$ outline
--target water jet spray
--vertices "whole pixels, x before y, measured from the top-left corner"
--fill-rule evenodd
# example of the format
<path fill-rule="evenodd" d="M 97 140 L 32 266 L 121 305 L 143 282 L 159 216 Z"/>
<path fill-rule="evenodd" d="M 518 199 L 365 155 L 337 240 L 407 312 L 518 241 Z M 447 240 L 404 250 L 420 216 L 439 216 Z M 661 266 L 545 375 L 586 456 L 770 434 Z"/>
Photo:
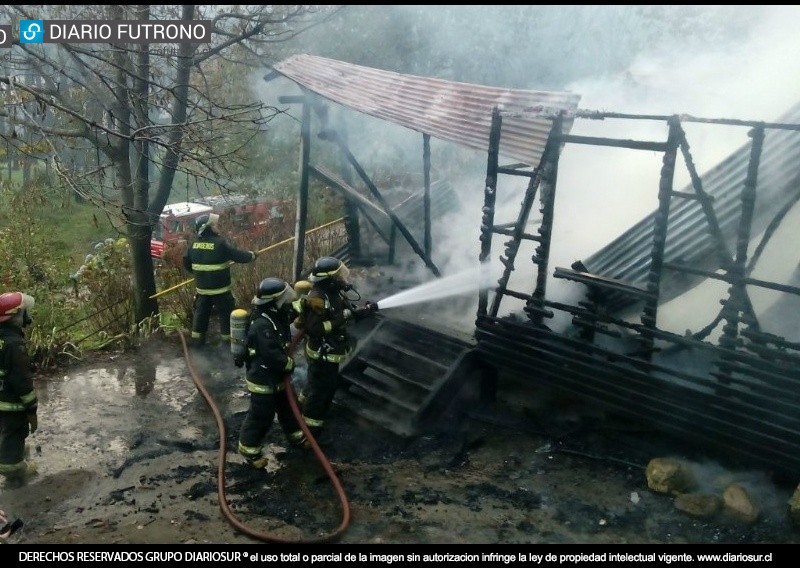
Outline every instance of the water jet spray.
<path fill-rule="evenodd" d="M 418 285 L 389 296 L 377 302 L 378 309 L 383 310 L 391 308 L 405 306 L 472 292 L 476 293 L 493 285 L 493 280 L 489 264 L 483 264 L 460 272 Z"/>

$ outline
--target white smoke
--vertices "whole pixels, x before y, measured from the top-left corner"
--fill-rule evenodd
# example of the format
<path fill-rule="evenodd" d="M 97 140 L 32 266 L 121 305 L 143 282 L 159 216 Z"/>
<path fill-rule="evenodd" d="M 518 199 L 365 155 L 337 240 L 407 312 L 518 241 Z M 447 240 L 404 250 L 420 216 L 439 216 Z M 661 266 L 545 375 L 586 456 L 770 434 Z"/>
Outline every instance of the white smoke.
<path fill-rule="evenodd" d="M 581 95 L 580 108 L 612 112 L 654 115 L 689 114 L 697 117 L 773 121 L 797 101 L 800 79 L 800 36 L 794 29 L 800 6 L 655 6 L 477 7 L 454 11 L 444 7 L 391 7 L 396 14 L 406 14 L 415 38 L 428 41 L 431 58 L 452 63 L 439 69 L 440 78 L 471 82 L 483 70 L 490 85 L 546 90 L 567 89 Z M 560 160 L 555 221 L 548 272 L 590 255 L 656 208 L 662 154 L 653 152 L 571 144 L 566 146 Z M 433 259 L 445 276 L 473 268 L 478 256 L 486 154 L 452 147 L 448 143 L 431 139 L 433 175 L 455 180 L 461 208 L 433 224 Z M 333 118 L 346 118 L 349 144 L 369 174 L 422 172 L 422 135 L 334 106 Z M 713 319 L 726 286 L 711 281 L 659 309 L 659 326 L 677 332 L 700 327 Z M 694 161 L 701 175 L 748 142 L 747 128 L 684 122 Z M 577 119 L 573 134 L 640 140 L 664 141 L 668 132 L 664 121 L 609 119 L 601 121 Z M 500 179 L 495 224 L 515 221 L 525 186 L 520 180 Z M 536 281 L 531 259 L 536 244 L 526 242 L 520 250 L 508 288 L 530 294 Z M 548 279 L 548 299 L 572 302 L 585 291 L 583 285 Z M 418 258 L 395 268 L 402 280 L 424 282 L 434 277 Z M 681 190 L 690 180 L 680 159 L 673 187 Z M 491 259 L 496 263 L 508 238 L 494 235 Z M 547 73 L 532 74 L 527 63 L 553 62 Z M 498 49 L 504 54 L 501 66 L 474 58 L 494 54 Z M 500 314 L 521 309 L 521 302 L 506 297 Z M 790 271 L 799 262 L 796 254 L 777 263 Z M 527 28 L 508 15 L 537 16 Z M 553 85 L 558 76 L 573 78 L 568 84 Z M 322 145 L 314 139 L 311 150 L 317 153 Z M 538 76 L 548 76 L 546 85 L 536 80 Z M 530 218 L 539 217 L 537 202 Z M 797 247 L 782 247 L 790 256 Z M 764 265 L 776 265 L 765 254 Z M 398 235 L 399 249 L 406 246 Z"/>

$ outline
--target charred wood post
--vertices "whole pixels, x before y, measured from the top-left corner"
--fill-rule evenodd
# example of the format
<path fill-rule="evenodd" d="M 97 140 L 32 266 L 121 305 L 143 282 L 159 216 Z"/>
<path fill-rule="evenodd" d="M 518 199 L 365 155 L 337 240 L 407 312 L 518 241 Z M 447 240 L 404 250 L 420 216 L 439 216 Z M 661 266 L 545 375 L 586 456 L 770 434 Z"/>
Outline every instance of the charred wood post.
<path fill-rule="evenodd" d="M 481 248 L 479 256 L 479 260 L 482 265 L 489 258 L 491 251 L 492 232 L 494 223 L 498 167 L 498 157 L 502 120 L 503 119 L 497 106 L 493 107 L 488 147 L 487 170 L 484 193 L 484 205 L 482 209 L 482 217 L 480 229 L 480 236 Z M 482 287 L 479 292 L 478 317 L 486 315 L 488 302 L 488 290 Z"/>
<path fill-rule="evenodd" d="M 310 137 L 310 105 L 309 96 L 308 92 L 303 100 L 301 126 L 301 178 L 298 190 L 294 245 L 293 276 L 294 280 L 299 280 L 303 271 L 305 248 L 305 236 L 307 228 L 308 199 L 309 195 L 309 177 Z"/>
<path fill-rule="evenodd" d="M 320 132 L 319 137 L 324 140 L 328 140 L 337 144 L 343 154 L 356 171 L 359 176 L 369 189 L 371 193 L 378 201 L 386 213 L 392 220 L 394 225 L 403 235 L 412 248 L 423 260 L 428 268 L 432 271 L 435 276 L 440 277 L 441 273 L 427 254 L 421 248 L 407 228 L 392 210 L 389 204 L 369 177 L 345 143 L 335 132 L 329 130 Z"/>
<path fill-rule="evenodd" d="M 423 166 L 424 188 L 423 206 L 424 222 L 424 241 L 423 245 L 426 256 L 430 257 L 432 244 L 431 241 L 431 208 L 430 185 L 430 134 L 423 134 Z"/>
<path fill-rule="evenodd" d="M 531 299 L 527 303 L 524 309 L 534 323 L 541 324 L 545 316 L 552 317 L 552 313 L 545 309 L 546 284 L 548 275 L 548 269 L 550 246 L 554 217 L 554 209 L 558 164 L 561 146 L 563 141 L 563 112 L 554 119 L 552 129 L 544 150 L 541 163 L 537 169 L 541 171 L 541 187 L 542 219 L 539 231 L 539 245 L 532 259 L 537 266 L 537 273 L 536 286 Z M 522 230 L 518 224 L 517 231 Z M 532 177 L 531 186 L 534 181 Z"/>
<path fill-rule="evenodd" d="M 726 384 L 730 381 L 732 369 L 727 351 L 736 351 L 739 341 L 740 322 L 749 327 L 752 323 L 751 318 L 743 317 L 739 314 L 747 313 L 746 279 L 747 251 L 750 238 L 753 215 L 755 206 L 758 172 L 764 139 L 764 125 L 752 129 L 749 135 L 753 138 L 747 175 L 741 194 L 741 214 L 738 229 L 735 261 L 731 264 L 727 272 L 731 285 L 728 298 L 725 302 L 722 314 L 725 320 L 719 342 L 721 348 L 723 349 L 717 377 L 722 384 Z"/>
<path fill-rule="evenodd" d="M 652 356 L 654 341 L 653 330 L 657 328 L 657 314 L 660 291 L 660 285 L 668 227 L 670 202 L 673 189 L 673 184 L 678 146 L 681 131 L 679 119 L 675 116 L 668 119 L 669 129 L 666 151 L 663 158 L 658 198 L 659 206 L 655 216 L 655 225 L 653 229 L 653 239 L 650 268 L 647 276 L 646 289 L 649 295 L 644 304 L 641 321 L 644 326 L 642 334 L 642 355 L 649 360 Z"/>

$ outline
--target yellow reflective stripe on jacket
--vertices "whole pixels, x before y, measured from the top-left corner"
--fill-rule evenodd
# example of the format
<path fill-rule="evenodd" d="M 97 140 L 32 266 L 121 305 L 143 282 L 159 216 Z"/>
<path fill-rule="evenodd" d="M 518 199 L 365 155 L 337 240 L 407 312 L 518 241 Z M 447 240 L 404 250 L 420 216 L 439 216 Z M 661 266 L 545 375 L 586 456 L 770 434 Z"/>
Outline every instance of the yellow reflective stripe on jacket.
<path fill-rule="evenodd" d="M 294 367 L 294 363 L 293 359 L 289 358 L 288 357 L 287 362 L 284 368 L 285 371 L 289 371 L 293 370 Z"/>
<path fill-rule="evenodd" d="M 246 384 L 249 392 L 253 393 L 262 394 L 273 394 L 276 390 L 279 392 L 285 390 L 285 385 L 282 383 L 278 385 L 276 389 L 273 389 L 273 387 L 268 385 L 263 385 L 259 384 L 246 380 Z"/>
<path fill-rule="evenodd" d="M 329 320 L 327 320 L 323 322 L 323 328 L 326 334 L 331 332 L 333 328 L 333 323 Z"/>
<path fill-rule="evenodd" d="M 10 402 L 0 401 L 0 411 L 11 412 L 20 412 L 26 410 L 26 406 L 21 403 L 14 403 Z"/>
<path fill-rule="evenodd" d="M 228 263 L 212 264 L 198 264 L 192 263 L 192 271 L 195 272 L 199 271 L 203 272 L 207 272 L 220 271 L 229 267 Z"/>
<path fill-rule="evenodd" d="M 315 360 L 321 359 L 333 363 L 341 363 L 346 359 L 348 355 L 330 353 L 323 355 L 317 351 L 312 350 L 307 343 L 305 349 L 308 357 Z"/>
<path fill-rule="evenodd" d="M 226 285 L 225 287 L 214 289 L 205 289 L 197 288 L 196 291 L 198 294 L 205 295 L 215 295 L 224 293 L 229 291 L 231 287 Z"/>
<path fill-rule="evenodd" d="M 20 397 L 21 402 L 26 405 L 28 405 L 32 402 L 37 400 L 37 396 L 36 392 L 32 390 L 28 393 Z"/>

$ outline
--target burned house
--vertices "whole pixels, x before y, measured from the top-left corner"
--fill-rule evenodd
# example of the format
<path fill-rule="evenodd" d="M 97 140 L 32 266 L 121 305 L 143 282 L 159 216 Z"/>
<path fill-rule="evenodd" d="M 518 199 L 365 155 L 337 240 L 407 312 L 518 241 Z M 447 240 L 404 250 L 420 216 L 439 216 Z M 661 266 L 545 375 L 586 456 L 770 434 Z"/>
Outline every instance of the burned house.
<path fill-rule="evenodd" d="M 310 178 L 321 180 L 345 198 L 348 248 L 339 252 L 352 264 L 391 264 L 400 237 L 434 279 L 442 277 L 431 229 L 452 198 L 467 191 L 482 194 L 476 260 L 500 266 L 493 286 L 478 291 L 469 339 L 386 313 L 363 334 L 357 353 L 343 371 L 349 387 L 339 401 L 400 434 L 412 435 L 423 430 L 462 389 L 475 386 L 485 400 L 501 394 L 507 377 L 536 389 L 544 387 L 679 438 L 733 464 L 760 468 L 792 479 L 800 470 L 800 353 L 800 298 L 797 265 L 779 282 L 759 273 L 759 262 L 779 232 L 792 234 L 792 213 L 800 195 L 800 107 L 773 122 L 614 113 L 578 109 L 578 94 L 503 89 L 400 74 L 299 54 L 276 65 L 274 71 L 299 85 L 303 95 L 282 98 L 282 102 L 302 104 L 301 163 L 296 236 L 305 232 Z M 566 263 L 553 257 L 559 219 L 573 214 L 558 207 L 559 162 L 575 145 L 659 156 L 651 192 L 654 210 L 643 218 L 631 215 L 619 236 Z M 330 121 L 326 106 L 332 103 L 421 133 L 422 185 L 404 210 L 378 187 Z M 485 178 L 455 189 L 446 180 L 431 183 L 431 138 L 452 142 L 483 153 Z M 738 128 L 742 139 L 740 149 L 708 170 L 696 166 L 685 125 Z M 719 296 L 705 298 L 708 321 L 677 330 L 662 326 L 664 307 L 712 281 Z M 662 126 L 664 135 L 651 140 L 572 134 L 576 121 L 651 122 Z M 315 163 L 313 146 L 332 143 L 342 157 L 343 170 L 337 174 Z M 515 212 L 508 219 L 498 206 L 508 179 L 516 179 L 519 193 Z M 386 255 L 365 254 L 364 224 L 386 244 Z M 295 278 L 304 273 L 303 239 L 296 239 Z M 674 187 L 678 170 L 690 179 L 684 188 Z M 553 297 L 556 285 L 570 293 Z"/>

